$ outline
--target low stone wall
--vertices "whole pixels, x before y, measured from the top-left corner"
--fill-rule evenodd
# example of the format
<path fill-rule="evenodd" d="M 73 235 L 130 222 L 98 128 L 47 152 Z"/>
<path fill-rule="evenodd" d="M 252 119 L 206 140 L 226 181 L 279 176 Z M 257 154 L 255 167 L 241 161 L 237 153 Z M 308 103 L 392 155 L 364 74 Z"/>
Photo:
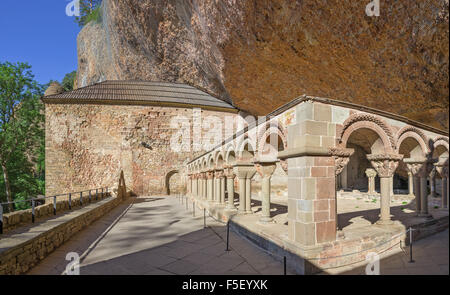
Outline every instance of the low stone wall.
<path fill-rule="evenodd" d="M 0 240 L 0 275 L 9 274 L 23 274 L 47 256 L 58 247 L 68 240 L 75 234 L 108 212 L 122 202 L 125 197 L 130 197 L 128 192 L 123 198 L 120 192 L 111 197 L 86 206 L 75 211 L 37 225 L 25 233 L 17 234 L 8 237 L 6 236 Z"/>
<path fill-rule="evenodd" d="M 22 210 L 4 214 L 3 217 L 3 232 L 6 233 L 10 231 L 19 227 L 27 225 L 32 223 L 32 209 L 25 209 L 27 210 Z M 35 220 L 36 222 L 54 215 L 53 210 L 53 201 L 51 198 L 51 202 L 41 205 L 35 207 Z M 57 215 L 69 211 L 69 204 L 68 197 L 64 195 L 64 199 L 60 198 L 60 200 L 57 199 L 56 205 L 56 209 Z M 80 195 L 71 197 L 71 203 L 72 211 L 81 208 Z M 93 203 L 103 199 L 110 196 L 110 193 L 104 193 L 102 198 L 102 193 L 98 193 L 91 196 L 91 202 Z M 89 197 L 84 195 L 82 201 L 84 205 L 89 204 Z"/>
<path fill-rule="evenodd" d="M 224 210 L 224 207 L 209 203 L 205 200 L 194 199 L 196 204 L 200 209 L 205 208 L 212 217 L 223 222 L 230 221 L 230 227 L 233 231 L 262 249 L 272 254 L 275 259 L 282 261 L 283 257 L 287 257 L 287 267 L 298 274 L 313 274 L 323 272 L 334 273 L 336 269 L 351 265 L 358 266 L 362 263 L 366 263 L 366 255 L 370 252 L 378 253 L 382 257 L 400 252 L 400 246 L 408 245 L 408 235 L 403 233 L 409 228 L 399 222 L 395 222 L 390 227 L 376 226 L 367 227 L 367 232 L 363 235 L 358 234 L 344 239 L 339 238 L 335 241 L 305 248 L 301 248 L 297 245 L 279 235 L 267 234 L 263 228 L 258 231 L 247 222 L 238 218 L 232 218 L 237 212 Z M 449 223 L 449 216 L 447 215 L 411 226 L 415 229 L 413 237 L 417 240 L 446 229 Z M 235 215 L 241 217 L 246 215 Z"/>

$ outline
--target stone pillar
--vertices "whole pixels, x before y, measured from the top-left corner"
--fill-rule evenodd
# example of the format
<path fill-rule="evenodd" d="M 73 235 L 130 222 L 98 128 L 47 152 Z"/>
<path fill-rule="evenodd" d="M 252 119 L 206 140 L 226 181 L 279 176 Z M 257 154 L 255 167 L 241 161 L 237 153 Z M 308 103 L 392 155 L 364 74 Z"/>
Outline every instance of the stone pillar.
<path fill-rule="evenodd" d="M 416 197 L 416 213 L 418 216 L 422 216 L 422 212 L 428 212 L 428 204 L 427 181 L 427 173 L 425 169 L 427 160 L 424 158 L 410 158 L 406 159 L 402 159 L 408 169 L 412 174 L 414 178 L 414 194 Z"/>
<path fill-rule="evenodd" d="M 246 189 L 245 184 L 246 186 L 246 176 L 247 172 L 241 167 L 243 166 L 235 166 L 235 173 L 238 178 L 239 194 L 239 201 L 238 212 L 241 213 L 245 213 L 245 204 L 246 196 L 245 198 Z"/>
<path fill-rule="evenodd" d="M 433 167 L 434 167 L 431 160 L 426 160 L 419 171 L 418 176 L 419 174 L 420 180 L 420 184 L 421 204 L 421 208 L 419 216 L 429 218 L 433 217 L 429 214 L 428 201 L 428 200 L 427 180 Z"/>
<path fill-rule="evenodd" d="M 239 193 L 239 202 L 238 213 L 245 213 L 252 210 L 249 206 L 251 203 L 251 195 L 247 196 L 247 193 L 251 193 L 251 190 L 247 188 L 247 178 L 252 177 L 256 171 L 254 166 L 255 165 L 247 162 L 240 162 L 235 164 L 233 170 L 234 168 L 234 174 L 238 177 Z"/>
<path fill-rule="evenodd" d="M 245 203 L 245 213 L 250 214 L 254 213 L 253 212 L 251 209 L 251 180 L 255 174 L 256 172 L 256 168 L 254 167 L 248 167 L 248 170 L 246 176 L 246 184 Z"/>
<path fill-rule="evenodd" d="M 225 179 L 226 179 L 223 171 L 221 171 L 220 174 L 220 203 L 221 205 L 225 205 Z"/>
<path fill-rule="evenodd" d="M 218 203 L 220 200 L 220 170 L 216 170 L 214 176 L 215 176 L 214 183 L 214 195 L 213 202 Z"/>
<path fill-rule="evenodd" d="M 197 176 L 198 175 L 194 174 L 192 176 L 192 195 L 195 196 L 196 196 L 196 188 Z"/>
<path fill-rule="evenodd" d="M 368 178 L 368 194 L 371 195 L 375 194 L 376 193 L 375 188 L 375 178 L 377 174 L 376 170 L 371 168 L 369 168 L 365 170 L 365 173 Z"/>
<path fill-rule="evenodd" d="M 214 176 L 214 171 L 207 171 L 207 200 L 211 202 L 213 201 L 214 191 L 213 192 L 214 186 L 213 182 Z"/>
<path fill-rule="evenodd" d="M 203 174 L 203 192 L 202 199 L 207 199 L 207 172 L 206 170 Z"/>
<path fill-rule="evenodd" d="M 262 179 L 262 211 L 261 217 L 259 220 L 260 222 L 265 223 L 274 222 L 270 215 L 270 203 L 271 187 L 270 180 L 272 175 L 275 170 L 276 166 L 276 162 L 256 162 L 256 170 Z"/>
<path fill-rule="evenodd" d="M 412 172 L 408 170 L 407 172 L 408 174 L 408 193 L 410 197 L 413 197 L 414 195 L 414 177 Z"/>
<path fill-rule="evenodd" d="M 341 184 L 341 188 L 345 190 L 346 188 L 347 190 L 347 170 L 346 165 L 340 174 Z"/>
<path fill-rule="evenodd" d="M 339 229 L 338 217 L 337 206 L 337 191 L 338 185 L 337 183 L 338 177 L 346 167 L 350 159 L 351 155 L 353 155 L 354 151 L 353 149 L 343 148 L 336 148 L 332 147 L 334 148 L 329 148 L 329 153 L 333 156 L 335 167 L 334 165 L 335 177 L 335 198 L 334 196 L 335 219 L 336 231 L 340 230 Z M 376 172 L 374 170 L 375 174 L 376 176 Z M 367 169 L 366 172 L 367 174 Z"/>
<path fill-rule="evenodd" d="M 197 198 L 200 199 L 202 198 L 203 194 L 203 173 L 202 171 L 199 175 L 199 190 Z"/>
<path fill-rule="evenodd" d="M 438 172 L 441 177 L 441 196 L 442 194 L 441 207 L 444 208 L 448 208 L 449 200 L 449 195 L 448 184 L 449 186 L 448 179 L 448 159 L 444 160 L 446 161 L 441 161 L 433 165 L 436 167 L 436 171 Z"/>
<path fill-rule="evenodd" d="M 390 213 L 391 185 L 391 180 L 400 161 L 403 157 L 403 155 L 393 154 L 370 154 L 366 156 L 377 173 L 380 178 L 381 206 L 380 212 L 381 210 L 380 219 L 376 224 L 384 225 L 388 225 L 393 223 L 391 219 Z"/>
<path fill-rule="evenodd" d="M 429 175 L 430 191 L 430 197 L 434 198 L 436 197 L 435 190 L 436 189 L 435 182 L 436 168 L 433 166 L 431 170 Z"/>
<path fill-rule="evenodd" d="M 235 175 L 232 167 L 229 167 L 225 169 L 226 181 L 227 185 L 227 189 L 228 197 L 226 209 L 229 210 L 237 210 L 237 209 L 234 204 L 234 183 Z"/>
<path fill-rule="evenodd" d="M 390 185 L 389 183 L 390 187 L 390 195 L 391 197 L 394 196 L 394 184 L 393 186 L 394 182 L 394 176 L 391 176 L 390 179 Z"/>

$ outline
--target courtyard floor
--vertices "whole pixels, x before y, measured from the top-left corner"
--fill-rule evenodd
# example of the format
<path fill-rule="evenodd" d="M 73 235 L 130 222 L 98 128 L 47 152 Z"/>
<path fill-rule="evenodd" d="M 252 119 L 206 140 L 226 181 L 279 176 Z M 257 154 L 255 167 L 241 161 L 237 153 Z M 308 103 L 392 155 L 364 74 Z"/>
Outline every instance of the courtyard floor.
<path fill-rule="evenodd" d="M 208 228 L 203 228 L 203 215 L 201 211 L 193 218 L 192 207 L 188 210 L 175 196 L 165 197 L 153 196 L 133 198 L 128 202 L 121 205 L 99 220 L 76 235 L 37 265 L 27 274 L 49 274 L 58 275 L 63 273 L 68 263 L 65 259 L 68 252 L 77 252 L 81 258 L 80 275 L 98 274 L 100 275 L 163 274 L 283 274 L 283 264 L 242 238 L 230 232 L 230 251 L 226 251 L 226 226 L 208 217 L 207 222 Z"/>

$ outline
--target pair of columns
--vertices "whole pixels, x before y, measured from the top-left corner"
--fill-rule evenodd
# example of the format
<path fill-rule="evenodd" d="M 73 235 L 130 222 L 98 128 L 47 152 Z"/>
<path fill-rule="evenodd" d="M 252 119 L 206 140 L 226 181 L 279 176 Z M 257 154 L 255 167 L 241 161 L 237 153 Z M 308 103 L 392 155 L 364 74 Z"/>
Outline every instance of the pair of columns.
<path fill-rule="evenodd" d="M 259 162 L 254 164 L 246 163 L 240 163 L 233 166 L 227 166 L 223 169 L 217 169 L 196 174 L 192 177 L 193 181 L 192 191 L 194 196 L 201 197 L 205 196 L 208 201 L 225 205 L 227 210 L 238 210 L 239 213 L 252 213 L 251 206 L 251 180 L 257 171 L 262 179 L 262 214 L 259 222 L 267 223 L 273 221 L 270 215 L 270 203 L 271 177 L 276 167 L 276 162 Z M 238 176 L 239 194 L 239 208 L 234 205 L 234 178 Z M 228 196 L 226 203 L 225 196 L 226 198 L 225 190 Z"/>
<path fill-rule="evenodd" d="M 442 161 L 434 164 L 436 172 L 441 176 L 441 194 L 442 198 L 441 203 L 442 208 L 448 208 L 449 200 L 449 191 L 448 184 L 449 186 L 449 181 L 448 158 L 446 161 Z"/>
<path fill-rule="evenodd" d="M 418 216 L 425 217 L 431 217 L 428 210 L 428 199 L 427 180 L 430 174 L 434 167 L 432 162 L 430 159 L 420 158 L 409 158 L 402 160 L 406 163 L 408 171 L 413 177 L 413 189 L 415 197 L 416 205 L 416 212 Z"/>

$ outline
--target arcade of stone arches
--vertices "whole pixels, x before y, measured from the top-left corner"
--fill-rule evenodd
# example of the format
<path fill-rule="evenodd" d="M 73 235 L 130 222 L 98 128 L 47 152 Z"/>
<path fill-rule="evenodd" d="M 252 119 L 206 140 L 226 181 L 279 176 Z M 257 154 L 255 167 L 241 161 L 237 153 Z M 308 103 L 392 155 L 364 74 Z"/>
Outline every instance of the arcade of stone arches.
<path fill-rule="evenodd" d="M 429 217 L 428 199 L 429 191 L 433 192 L 437 178 L 440 184 L 441 208 L 448 208 L 448 156 L 449 146 L 448 137 L 439 135 L 430 136 L 430 132 L 425 132 L 420 128 L 409 125 L 393 128 L 383 117 L 362 112 L 357 112 L 348 117 L 343 123 L 336 125 L 335 142 L 327 148 L 327 154 L 322 149 L 316 153 L 312 152 L 298 153 L 297 158 L 319 157 L 333 161 L 335 182 L 330 189 L 335 196 L 337 187 L 345 188 L 350 185 L 347 181 L 360 182 L 363 177 L 369 193 L 374 193 L 378 185 L 381 197 L 379 225 L 391 225 L 390 203 L 395 175 L 405 180 L 409 195 L 414 195 L 416 206 L 416 214 L 425 218 Z M 299 167 L 291 167 L 292 157 L 284 156 L 287 150 L 291 149 L 289 140 L 297 140 L 294 136 L 288 137 L 288 132 L 293 132 L 281 124 L 270 124 L 277 119 L 273 118 L 269 123 L 254 127 L 255 141 L 249 139 L 251 129 L 244 130 L 241 134 L 235 134 L 232 139 L 189 163 L 187 167 L 187 191 L 189 195 L 223 206 L 227 210 L 236 210 L 240 214 L 251 213 L 251 181 L 256 172 L 261 176 L 261 186 L 262 206 L 260 222 L 267 223 L 273 221 L 270 211 L 271 203 L 271 177 L 278 161 L 288 175 L 288 195 L 295 194 L 290 191 L 298 177 L 313 177 L 321 175 L 313 175 L 314 164 L 301 167 L 306 174 L 298 176 Z M 237 208 L 233 197 L 236 189 L 240 197 Z M 333 220 L 332 213 L 330 208 L 329 218 Z M 270 138 L 276 138 L 274 145 Z M 235 188 L 235 178 L 237 178 L 237 188 Z M 305 189 L 299 189 L 303 194 Z M 288 210 L 291 210 L 288 202 Z"/>

